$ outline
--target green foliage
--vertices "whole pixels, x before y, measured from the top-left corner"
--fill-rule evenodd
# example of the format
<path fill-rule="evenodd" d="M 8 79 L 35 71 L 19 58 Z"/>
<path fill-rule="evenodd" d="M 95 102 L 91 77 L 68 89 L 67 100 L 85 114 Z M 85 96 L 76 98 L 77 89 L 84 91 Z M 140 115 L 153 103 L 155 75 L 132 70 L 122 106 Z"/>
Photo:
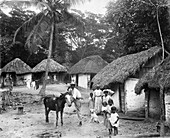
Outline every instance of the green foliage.
<path fill-rule="evenodd" d="M 1 43 L 2 44 L 0 48 L 1 58 L 1 67 L 2 67 L 10 61 L 17 57 L 22 58 L 22 60 L 27 61 L 27 58 L 29 54 L 28 52 L 23 46 L 22 42 L 26 41 L 22 34 L 20 43 L 12 44 L 13 37 L 15 32 L 19 26 L 31 17 L 35 13 L 31 11 L 26 11 L 22 10 L 19 8 L 15 6 L 13 6 L 11 11 L 9 14 L 9 15 L 4 14 L 1 10 L 0 15 L 0 27 Z"/>
<path fill-rule="evenodd" d="M 73 9 L 73 10 L 79 18 L 81 17 L 84 23 L 84 34 L 79 34 L 79 32 L 73 29 L 67 32 L 67 35 L 70 40 L 71 40 L 70 45 L 73 45 L 75 50 L 74 52 L 76 53 L 73 57 L 74 60 L 72 61 L 75 63 L 84 58 L 88 56 L 95 55 L 99 55 L 102 57 L 105 50 L 105 45 L 107 40 L 106 36 L 110 33 L 109 30 L 110 30 L 109 25 L 101 14 L 96 14 L 88 12 L 82 13 L 81 11 Z M 77 58 L 74 58 L 76 54 Z"/>
<path fill-rule="evenodd" d="M 154 5 L 159 5 L 159 16 L 158 14 L 164 42 L 165 47 L 169 52 L 170 50 L 168 46 L 170 42 L 170 25 L 168 20 L 169 16 L 168 12 L 168 8 L 166 5 L 166 0 L 160 0 L 158 4 L 156 0 L 120 0 L 116 2 L 116 3 L 112 2 L 108 5 L 107 10 L 107 19 L 112 26 L 114 26 L 113 35 L 115 37 L 111 38 L 118 43 L 120 41 L 116 41 L 117 37 L 121 36 L 122 40 L 122 42 L 120 46 L 124 49 L 123 53 L 121 53 L 121 55 L 125 55 L 131 53 L 135 53 L 149 48 L 157 45 L 161 46 L 160 36 L 159 33 L 158 26 L 156 18 L 156 9 Z"/>

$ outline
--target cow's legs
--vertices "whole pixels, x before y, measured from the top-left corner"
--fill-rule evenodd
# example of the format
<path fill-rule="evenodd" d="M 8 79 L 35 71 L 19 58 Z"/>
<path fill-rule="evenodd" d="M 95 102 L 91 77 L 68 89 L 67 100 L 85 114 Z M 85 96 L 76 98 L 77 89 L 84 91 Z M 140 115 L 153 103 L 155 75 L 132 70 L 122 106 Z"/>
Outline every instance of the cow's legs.
<path fill-rule="evenodd" d="M 50 122 L 49 121 L 48 115 L 50 111 L 49 107 L 48 110 L 46 106 L 45 108 L 45 112 L 46 118 L 46 122 Z"/>
<path fill-rule="evenodd" d="M 58 126 L 58 111 L 56 109 L 56 126 Z"/>
<path fill-rule="evenodd" d="M 60 111 L 61 121 L 61 126 L 63 126 L 63 110 Z"/>

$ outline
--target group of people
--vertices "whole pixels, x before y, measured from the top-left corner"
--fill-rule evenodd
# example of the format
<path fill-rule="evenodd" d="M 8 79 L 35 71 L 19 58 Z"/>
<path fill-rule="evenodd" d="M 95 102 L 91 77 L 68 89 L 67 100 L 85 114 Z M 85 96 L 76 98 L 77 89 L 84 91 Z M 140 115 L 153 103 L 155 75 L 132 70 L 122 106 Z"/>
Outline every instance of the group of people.
<path fill-rule="evenodd" d="M 112 134 L 112 130 L 114 131 L 114 135 L 117 135 L 118 133 L 119 120 L 119 116 L 116 111 L 117 111 L 116 106 L 115 108 L 114 103 L 111 97 L 112 96 L 114 92 L 107 89 L 103 90 L 104 91 L 100 90 L 99 86 L 97 86 L 97 89 L 90 93 L 90 95 L 88 105 L 91 115 L 91 116 L 94 115 L 94 119 L 96 117 L 98 117 L 98 115 L 103 115 L 104 120 L 104 124 L 109 131 L 109 134 Z M 67 88 L 67 92 L 69 92 L 72 96 L 72 102 L 74 103 L 76 110 L 77 115 L 79 120 L 79 122 L 78 126 L 82 126 L 82 118 L 80 110 L 81 108 L 81 99 L 83 99 L 81 94 L 79 90 L 75 87 L 75 83 L 71 83 L 69 87 Z M 99 120 L 93 120 L 95 121 L 99 123 Z"/>
<path fill-rule="evenodd" d="M 93 93 L 90 93 L 89 102 L 89 108 L 91 116 L 94 116 L 91 118 L 97 118 L 97 115 L 103 115 L 104 120 L 104 124 L 109 131 L 109 134 L 112 134 L 112 130 L 114 130 L 114 135 L 117 135 L 118 133 L 119 120 L 119 116 L 116 111 L 117 111 L 116 107 L 114 105 L 113 99 L 111 97 L 114 93 L 115 92 L 108 90 L 110 89 L 105 89 L 102 91 L 98 85 L 96 89 L 96 90 L 93 91 Z M 99 122 L 98 119 L 94 119 L 95 122 Z"/>

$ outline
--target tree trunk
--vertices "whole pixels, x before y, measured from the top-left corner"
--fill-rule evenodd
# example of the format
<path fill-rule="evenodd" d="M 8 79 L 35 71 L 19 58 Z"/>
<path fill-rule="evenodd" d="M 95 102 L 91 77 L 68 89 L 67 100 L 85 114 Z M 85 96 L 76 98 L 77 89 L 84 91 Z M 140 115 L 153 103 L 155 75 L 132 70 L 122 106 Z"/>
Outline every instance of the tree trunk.
<path fill-rule="evenodd" d="M 53 37 L 54 33 L 54 21 L 53 21 L 51 26 L 50 39 L 49 48 L 48 52 L 48 56 L 46 66 L 45 77 L 44 78 L 43 85 L 39 93 L 39 95 L 44 96 L 45 94 L 46 87 L 47 83 L 48 74 L 49 70 L 50 60 L 52 52 Z"/>
<path fill-rule="evenodd" d="M 157 18 L 157 23 L 160 37 L 161 41 L 162 49 L 162 60 L 164 60 L 165 56 L 164 57 L 165 50 L 164 43 L 161 30 L 159 19 L 159 7 L 156 7 L 156 11 L 157 15 L 156 14 Z"/>
<path fill-rule="evenodd" d="M 160 87 L 160 104 L 161 110 L 160 114 L 161 112 L 160 121 L 160 136 L 165 136 L 165 107 L 164 94 L 164 88 L 162 84 Z"/>

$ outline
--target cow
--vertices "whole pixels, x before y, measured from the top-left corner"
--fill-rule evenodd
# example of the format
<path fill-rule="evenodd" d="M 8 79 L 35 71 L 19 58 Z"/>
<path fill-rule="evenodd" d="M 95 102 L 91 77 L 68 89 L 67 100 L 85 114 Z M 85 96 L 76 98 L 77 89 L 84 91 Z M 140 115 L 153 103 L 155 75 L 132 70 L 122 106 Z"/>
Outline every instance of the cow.
<path fill-rule="evenodd" d="M 48 115 L 51 110 L 54 111 L 56 111 L 56 128 L 58 125 L 58 112 L 60 112 L 61 124 L 62 127 L 63 125 L 63 112 L 65 105 L 66 102 L 69 107 L 72 105 L 73 99 L 73 98 L 69 92 L 67 92 L 63 94 L 62 92 L 61 95 L 58 97 L 57 97 L 53 95 L 49 95 L 45 96 L 44 101 L 43 99 L 44 103 L 45 109 L 46 122 L 50 122 L 49 121 Z"/>

